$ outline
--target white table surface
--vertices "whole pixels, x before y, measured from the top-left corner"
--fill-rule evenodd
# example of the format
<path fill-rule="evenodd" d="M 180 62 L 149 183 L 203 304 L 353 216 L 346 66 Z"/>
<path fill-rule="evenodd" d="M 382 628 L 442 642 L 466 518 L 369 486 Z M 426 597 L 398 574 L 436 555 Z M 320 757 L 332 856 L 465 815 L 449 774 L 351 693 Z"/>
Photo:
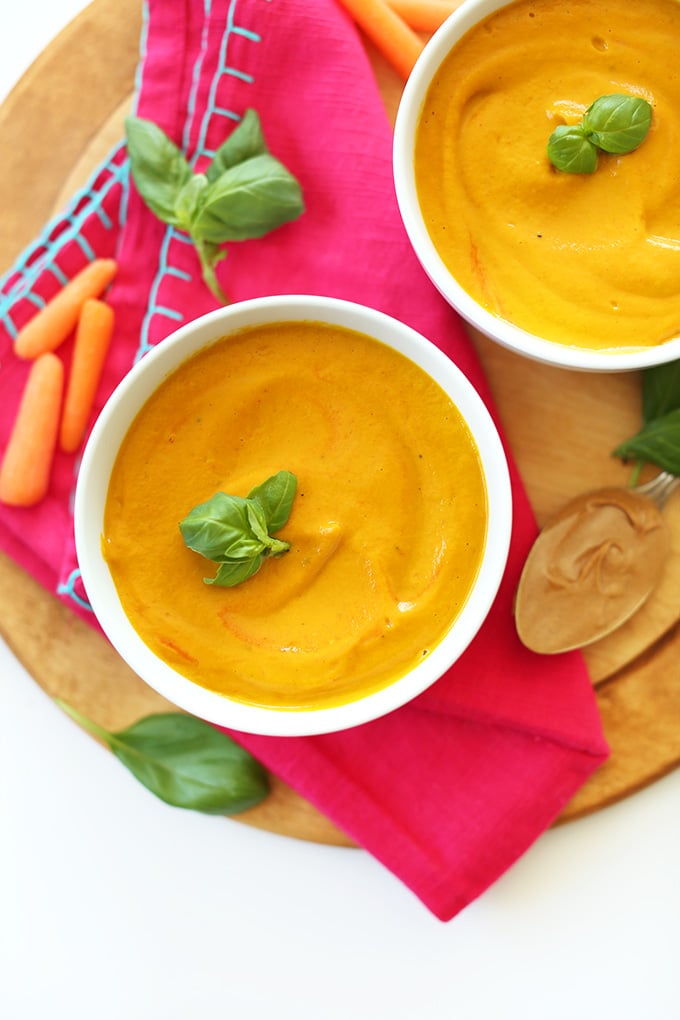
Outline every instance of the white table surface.
<path fill-rule="evenodd" d="M 169 809 L 138 785 L 118 762 L 61 714 L 0 642 L 0 1016 L 6 1020 L 193 1020 L 200 1017 L 315 1020 L 572 1020 L 576 1017 L 624 1020 L 679 1020 L 680 1008 L 680 771 L 596 815 L 547 832 L 503 878 L 453 921 L 442 925 L 392 876 L 363 851 L 309 844 L 250 829 L 233 821 Z M 82 0 L 4 0 L 0 6 L 0 102 L 50 39 L 85 6 Z"/>

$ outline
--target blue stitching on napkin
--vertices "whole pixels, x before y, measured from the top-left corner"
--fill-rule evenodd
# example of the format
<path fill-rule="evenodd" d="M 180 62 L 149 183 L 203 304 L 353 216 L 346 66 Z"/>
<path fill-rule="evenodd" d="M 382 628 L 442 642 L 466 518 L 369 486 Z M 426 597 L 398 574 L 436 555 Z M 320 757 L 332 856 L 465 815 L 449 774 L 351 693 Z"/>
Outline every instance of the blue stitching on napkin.
<path fill-rule="evenodd" d="M 238 122 L 241 119 L 239 115 L 227 108 L 223 108 L 216 105 L 214 107 L 214 112 L 218 114 L 226 117 Z M 214 153 L 207 150 L 203 150 L 207 154 L 213 155 Z"/>
<path fill-rule="evenodd" d="M 56 261 L 65 246 L 73 240 L 79 245 L 87 261 L 94 259 L 94 253 L 86 237 L 81 234 L 89 217 L 96 215 L 107 231 L 115 229 L 110 217 L 102 208 L 102 204 L 114 186 L 121 185 L 125 194 L 129 168 L 127 160 L 115 162 L 123 146 L 121 142 L 111 153 L 105 162 L 97 168 L 84 187 L 74 195 L 65 211 L 49 221 L 39 236 L 21 255 L 18 261 L 0 279 L 0 322 L 13 340 L 19 331 L 12 317 L 12 309 L 22 297 L 39 308 L 44 307 L 45 299 L 33 289 L 45 271 L 51 273 L 62 287 L 68 279 Z"/>
<path fill-rule="evenodd" d="M 223 73 L 230 75 L 239 79 L 247 83 L 253 83 L 254 79 L 252 75 L 242 72 L 237 69 L 230 67 L 223 68 Z"/>
<path fill-rule="evenodd" d="M 52 273 L 56 278 L 61 287 L 65 286 L 68 281 L 66 275 L 56 263 L 52 263 L 47 267 L 47 271 Z M 44 300 L 41 296 L 40 300 L 45 304 Z"/>
<path fill-rule="evenodd" d="M 93 610 L 88 601 L 76 593 L 75 586 L 81 577 L 81 570 L 77 568 L 72 570 L 66 582 L 60 582 L 57 587 L 57 594 L 66 596 L 70 598 L 79 606 L 92 614 Z"/>
<path fill-rule="evenodd" d="M 195 62 L 192 74 L 192 83 L 188 103 L 188 111 L 189 115 L 185 124 L 183 135 L 183 151 L 188 151 L 190 125 L 194 115 L 196 107 L 196 95 L 200 81 L 203 62 L 207 48 L 207 39 L 210 15 L 211 11 L 211 0 L 204 0 L 204 21 L 201 36 L 201 43 L 198 57 Z"/>
<path fill-rule="evenodd" d="M 249 84 L 254 81 L 254 77 L 229 64 L 227 59 L 229 42 L 232 36 L 238 36 L 255 43 L 262 41 L 259 34 L 235 22 L 238 0 L 230 0 L 225 31 L 221 42 L 218 69 L 211 83 L 205 111 L 201 123 L 197 148 L 192 160 L 192 166 L 202 157 L 210 157 L 215 154 L 205 148 L 205 139 L 210 118 L 214 115 L 224 119 L 238 122 L 242 119 L 239 114 L 216 103 L 216 93 L 220 78 L 224 75 L 235 77 Z M 191 278 L 173 267 L 171 242 L 191 243 L 190 239 L 172 227 L 166 227 L 161 247 L 158 268 L 150 290 L 149 301 L 140 332 L 140 341 L 133 360 L 136 364 L 155 344 L 149 341 L 150 324 L 156 314 L 180 322 L 185 318 L 179 311 L 158 304 L 158 295 L 163 279 L 166 275 L 180 276 L 190 282 Z M 207 30 L 212 0 L 204 0 L 204 25 L 199 53 L 194 65 L 186 120 L 182 134 L 184 151 L 187 151 L 192 123 L 196 115 L 196 94 L 206 50 Z M 146 2 L 144 8 L 146 18 L 148 12 Z"/>
<path fill-rule="evenodd" d="M 214 154 L 205 148 L 205 140 L 209 118 L 214 114 L 226 120 L 238 123 L 243 118 L 235 111 L 218 105 L 215 98 L 219 78 L 224 74 L 239 78 L 246 83 L 254 83 L 254 77 L 226 64 L 226 58 L 229 40 L 234 34 L 255 43 L 262 41 L 259 34 L 235 22 L 234 18 L 238 0 L 231 0 L 220 53 L 219 69 L 212 82 L 209 97 L 201 126 L 200 141 L 193 163 L 201 156 L 212 158 Z M 158 269 L 150 291 L 148 307 L 140 331 L 140 342 L 133 359 L 134 364 L 155 345 L 148 340 L 150 320 L 157 314 L 180 323 L 184 317 L 179 311 L 159 304 L 157 298 L 161 282 L 166 275 L 191 282 L 191 275 L 173 265 L 169 258 L 171 243 L 192 244 L 191 239 L 171 226 L 165 229 Z M 83 210 L 78 223 L 73 222 L 71 229 L 77 231 L 86 215 L 93 212 L 98 215 L 106 229 L 114 227 L 101 204 L 110 187 L 119 181 L 123 184 L 119 215 L 119 225 L 126 223 L 129 198 L 129 162 L 127 159 L 115 168 L 112 180 L 95 191 L 95 185 L 100 168 L 82 191 L 75 196 L 69 208 L 69 216 L 84 196 L 88 201 L 87 211 Z M 207 34 L 212 0 L 204 0 L 204 24 L 199 55 L 194 65 L 191 89 L 183 137 L 186 152 L 192 122 L 196 114 L 196 95 L 207 45 Z M 139 50 L 140 54 L 135 76 L 135 95 L 139 97 L 143 70 L 143 63 L 147 53 L 150 16 L 148 0 L 144 0 L 142 7 L 142 25 Z M 58 583 L 57 594 L 69 598 L 87 612 L 93 613 L 90 603 L 74 590 L 81 577 L 80 568 L 74 568 L 66 581 Z M 24 260 L 27 266 L 34 258 L 43 266 L 49 253 L 48 237 L 53 225 L 48 224 L 42 236 Z M 113 159 L 125 144 L 123 140 L 110 156 L 105 168 L 113 168 Z M 27 285 L 30 275 L 27 268 L 21 282 L 12 289 L 16 294 L 19 288 Z M 41 301 L 40 296 L 31 294 L 29 286 L 27 298 Z M 36 256 L 41 246 L 45 246 L 46 252 L 41 256 Z M 5 314 L 4 304 L 0 301 L 0 318 Z M 69 236 L 60 238 L 62 244 L 73 235 L 69 230 Z M 16 332 L 12 323 L 7 322 L 8 330 Z M 13 300 L 10 294 L 8 304 Z"/>
<path fill-rule="evenodd" d="M 85 255 L 88 261 L 93 261 L 95 257 L 95 253 L 85 237 L 81 233 L 77 233 L 75 240 Z"/>

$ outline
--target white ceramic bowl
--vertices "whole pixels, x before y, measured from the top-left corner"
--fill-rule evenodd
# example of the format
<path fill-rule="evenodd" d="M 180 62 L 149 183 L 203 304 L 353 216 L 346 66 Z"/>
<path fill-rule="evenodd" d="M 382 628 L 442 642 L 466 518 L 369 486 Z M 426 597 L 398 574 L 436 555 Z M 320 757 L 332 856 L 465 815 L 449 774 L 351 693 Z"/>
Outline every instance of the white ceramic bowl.
<path fill-rule="evenodd" d="M 404 89 L 396 119 L 393 152 L 393 168 L 396 193 L 401 215 L 412 246 L 423 268 L 437 289 L 468 323 L 496 342 L 534 360 L 576 370 L 606 372 L 629 371 L 680 359 L 680 336 L 660 345 L 632 350 L 602 351 L 566 346 L 530 333 L 499 317 L 483 307 L 463 289 L 445 265 L 436 250 L 423 220 L 417 195 L 414 168 L 414 154 L 416 130 L 427 91 L 439 67 L 459 40 L 478 22 L 499 9 L 508 5 L 509 0 L 463 0 L 462 4 L 430 39 L 416 63 Z"/>
<path fill-rule="evenodd" d="M 511 492 L 505 456 L 494 425 L 480 397 L 458 368 L 434 345 L 409 327 L 375 310 L 344 301 L 306 296 L 283 296 L 246 301 L 218 310 L 183 326 L 145 356 L 122 381 L 108 401 L 95 424 L 83 456 L 75 498 L 75 531 L 77 554 L 85 589 L 99 623 L 119 654 L 139 676 L 174 705 L 213 723 L 241 731 L 273 735 L 302 735 L 340 730 L 371 720 L 403 705 L 436 681 L 467 647 L 485 618 L 498 589 L 507 558 L 511 527 Z M 193 353 L 231 332 L 259 324 L 292 320 L 326 322 L 367 334 L 398 350 L 425 370 L 447 392 L 467 422 L 480 452 L 488 493 L 488 535 L 476 585 L 449 633 L 416 668 L 384 689 L 347 704 L 315 710 L 277 710 L 246 705 L 200 687 L 159 659 L 139 637 L 123 610 L 100 547 L 105 505 L 110 476 L 121 442 L 138 411 L 163 380 Z"/>

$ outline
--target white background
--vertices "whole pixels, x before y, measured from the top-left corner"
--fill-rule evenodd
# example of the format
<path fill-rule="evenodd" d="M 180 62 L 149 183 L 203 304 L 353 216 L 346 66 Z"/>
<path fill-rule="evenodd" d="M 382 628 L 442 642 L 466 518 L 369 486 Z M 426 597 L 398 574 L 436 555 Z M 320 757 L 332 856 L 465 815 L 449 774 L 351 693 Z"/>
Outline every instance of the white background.
<path fill-rule="evenodd" d="M 110 755 L 59 712 L 0 643 L 0 1016 L 5 1020 L 191 1020 L 202 1017 L 315 1020 L 521 1020 L 610 1020 L 678 1020 L 680 1013 L 680 770 L 617 806 L 545 834 L 501 880 L 450 924 L 439 923 L 402 885 L 363 851 L 319 846 L 253 830 L 235 822 L 171 809 L 155 799 Z M 2 0 L 0 7 L 0 102 L 52 36 L 84 6 L 83 0 Z"/>

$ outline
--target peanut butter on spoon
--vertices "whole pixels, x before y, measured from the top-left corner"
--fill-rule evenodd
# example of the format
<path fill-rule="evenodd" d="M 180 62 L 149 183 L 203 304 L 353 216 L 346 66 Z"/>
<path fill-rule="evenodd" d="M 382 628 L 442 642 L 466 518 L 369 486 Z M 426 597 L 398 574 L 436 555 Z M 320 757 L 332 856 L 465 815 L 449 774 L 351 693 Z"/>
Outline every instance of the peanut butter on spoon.
<path fill-rule="evenodd" d="M 536 652 L 552 654 L 585 646 L 613 631 L 634 613 L 650 594 L 660 577 L 669 545 L 669 534 L 660 510 L 663 500 L 679 480 L 659 475 L 659 481 L 637 489 L 606 488 L 580 496 L 569 502 L 542 530 L 529 553 L 516 593 L 515 616 L 518 635 L 526 646 Z M 660 487 L 660 499 L 655 502 Z"/>

